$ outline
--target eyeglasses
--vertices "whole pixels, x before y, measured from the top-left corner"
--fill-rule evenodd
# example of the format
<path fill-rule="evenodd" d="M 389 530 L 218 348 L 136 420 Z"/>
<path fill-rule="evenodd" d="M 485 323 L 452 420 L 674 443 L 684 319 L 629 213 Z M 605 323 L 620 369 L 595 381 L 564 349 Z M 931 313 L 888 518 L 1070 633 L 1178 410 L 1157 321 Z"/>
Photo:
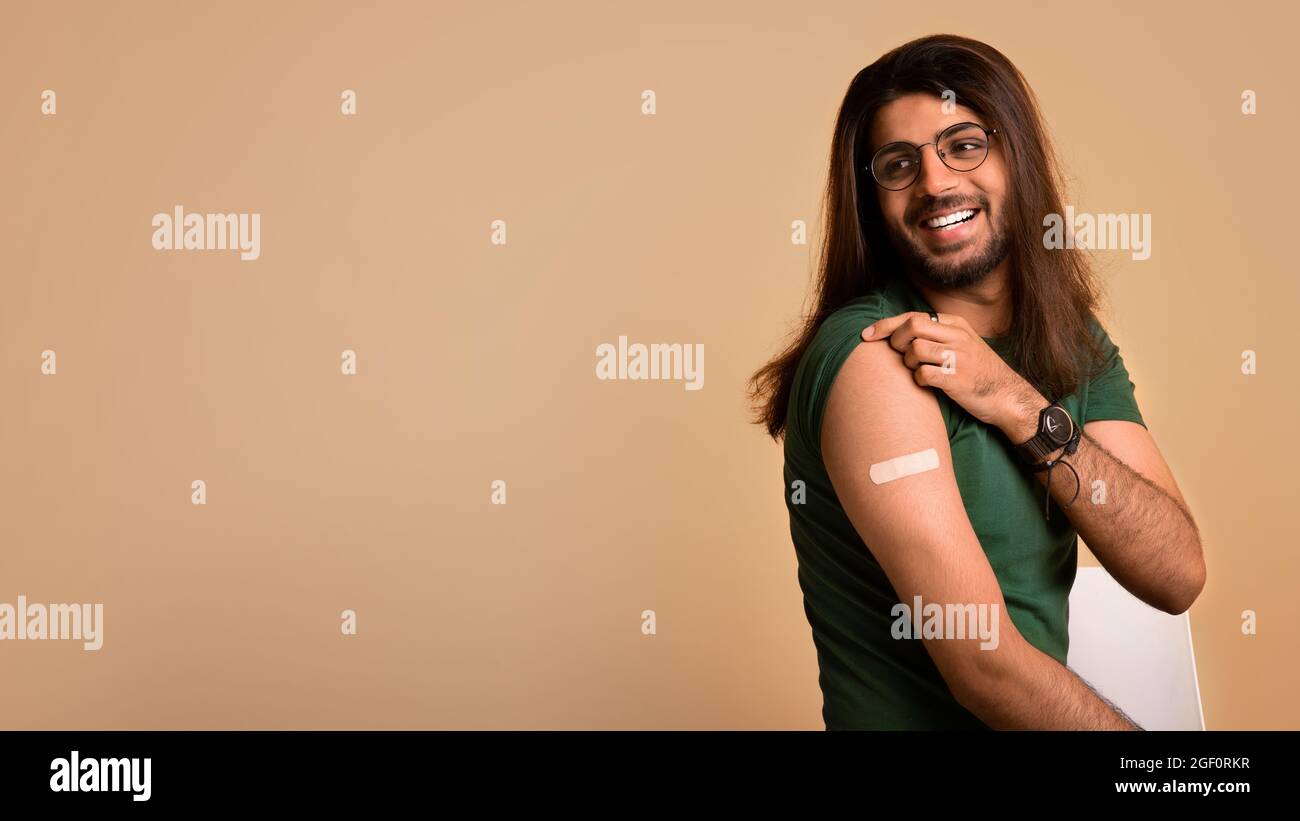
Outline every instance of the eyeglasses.
<path fill-rule="evenodd" d="M 892 142 L 880 148 L 872 158 L 869 168 L 875 181 L 886 190 L 902 190 L 910 186 L 918 177 L 921 166 L 921 149 L 928 145 L 935 145 L 938 158 L 951 170 L 967 172 L 978 168 L 988 156 L 990 136 L 999 133 L 999 129 L 987 129 L 975 123 L 963 122 L 948 127 L 937 136 L 935 142 L 917 145 L 904 141 Z"/>

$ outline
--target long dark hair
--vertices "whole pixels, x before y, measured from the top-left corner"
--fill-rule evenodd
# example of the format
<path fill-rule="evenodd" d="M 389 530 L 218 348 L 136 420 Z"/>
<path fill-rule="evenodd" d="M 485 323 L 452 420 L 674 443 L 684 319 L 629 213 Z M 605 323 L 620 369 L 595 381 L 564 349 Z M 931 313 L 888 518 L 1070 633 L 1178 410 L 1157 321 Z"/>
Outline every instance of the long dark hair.
<path fill-rule="evenodd" d="M 1004 55 L 987 44 L 961 36 L 940 34 L 916 39 L 891 51 L 855 75 L 840 106 L 833 137 L 827 187 L 822 208 L 826 219 L 813 312 L 807 314 L 786 349 L 751 376 L 749 391 L 760 424 L 777 440 L 784 434 L 791 388 L 798 364 L 821 323 L 844 304 L 883 285 L 887 276 L 902 274 L 901 262 L 888 237 L 870 177 L 860 183 L 855 172 L 859 150 L 880 107 L 906 94 L 955 92 L 957 101 L 995 123 L 1010 177 L 1006 216 L 1013 305 L 1008 354 L 1020 374 L 1051 401 L 1069 395 L 1078 387 L 1080 368 L 1100 363 L 1101 351 L 1089 328 L 1099 296 L 1088 257 L 1078 249 L 1047 249 L 1040 238 L 1044 216 L 1064 213 L 1061 198 L 1064 180 L 1033 93 L 1021 73 Z"/>

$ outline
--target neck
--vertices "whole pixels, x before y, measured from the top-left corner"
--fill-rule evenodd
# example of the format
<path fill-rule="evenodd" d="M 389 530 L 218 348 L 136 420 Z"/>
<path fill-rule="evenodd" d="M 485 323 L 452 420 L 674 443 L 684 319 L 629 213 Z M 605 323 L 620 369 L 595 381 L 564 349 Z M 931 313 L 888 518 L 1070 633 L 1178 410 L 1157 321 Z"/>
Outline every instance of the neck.
<path fill-rule="evenodd" d="M 965 319 L 981 337 L 998 337 L 1008 332 L 1011 324 L 1012 304 L 1008 267 L 1005 261 L 979 283 L 961 288 L 938 290 L 911 277 L 912 283 L 938 313 L 957 315 Z"/>

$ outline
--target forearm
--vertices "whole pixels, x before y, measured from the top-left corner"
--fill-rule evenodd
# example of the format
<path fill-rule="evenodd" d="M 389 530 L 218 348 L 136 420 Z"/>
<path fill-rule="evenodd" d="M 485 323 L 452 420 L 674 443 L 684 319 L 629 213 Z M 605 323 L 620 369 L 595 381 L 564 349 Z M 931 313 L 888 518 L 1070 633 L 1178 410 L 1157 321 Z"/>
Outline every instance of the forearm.
<path fill-rule="evenodd" d="M 1064 463 L 1051 471 L 1049 488 L 1052 496 L 1093 553 L 1112 576 L 1138 598 L 1169 613 L 1185 612 L 1203 585 L 1203 565 L 1199 535 L 1190 514 L 1172 497 L 1120 461 L 1085 432 L 1074 455 L 1062 457 L 1078 475 L 1078 482 Z M 1043 485 L 1049 484 L 1048 470 L 1036 474 Z"/>
<path fill-rule="evenodd" d="M 1073 672 L 1021 638 L 981 658 L 981 670 L 971 678 L 970 684 L 954 694 L 965 707 L 994 729 L 1090 730 L 1138 730 L 1143 729 L 1098 694 Z"/>
<path fill-rule="evenodd" d="M 1107 571 L 1136 597 L 1166 612 L 1181 613 L 1189 607 L 1204 585 L 1204 566 L 1199 534 L 1190 513 L 1167 492 L 1123 463 L 1087 433 L 1082 434 L 1075 453 L 1064 457 L 1059 449 L 1047 458 L 1064 460 L 1055 468 L 1035 474 Z M 1036 410 L 1008 426 L 1004 431 L 1015 443 L 1027 440 L 1037 427 Z"/>

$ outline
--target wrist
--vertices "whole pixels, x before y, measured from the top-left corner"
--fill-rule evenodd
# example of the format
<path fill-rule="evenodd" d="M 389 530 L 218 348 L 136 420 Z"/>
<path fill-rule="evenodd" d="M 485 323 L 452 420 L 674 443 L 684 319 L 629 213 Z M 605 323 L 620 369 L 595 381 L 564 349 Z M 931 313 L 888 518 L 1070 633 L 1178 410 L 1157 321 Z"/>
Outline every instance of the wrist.
<path fill-rule="evenodd" d="M 1052 404 L 1036 390 L 1026 384 L 1023 389 L 1012 397 L 1005 415 L 998 426 L 1014 446 L 1028 441 L 1038 433 L 1040 414 L 1043 409 Z"/>

